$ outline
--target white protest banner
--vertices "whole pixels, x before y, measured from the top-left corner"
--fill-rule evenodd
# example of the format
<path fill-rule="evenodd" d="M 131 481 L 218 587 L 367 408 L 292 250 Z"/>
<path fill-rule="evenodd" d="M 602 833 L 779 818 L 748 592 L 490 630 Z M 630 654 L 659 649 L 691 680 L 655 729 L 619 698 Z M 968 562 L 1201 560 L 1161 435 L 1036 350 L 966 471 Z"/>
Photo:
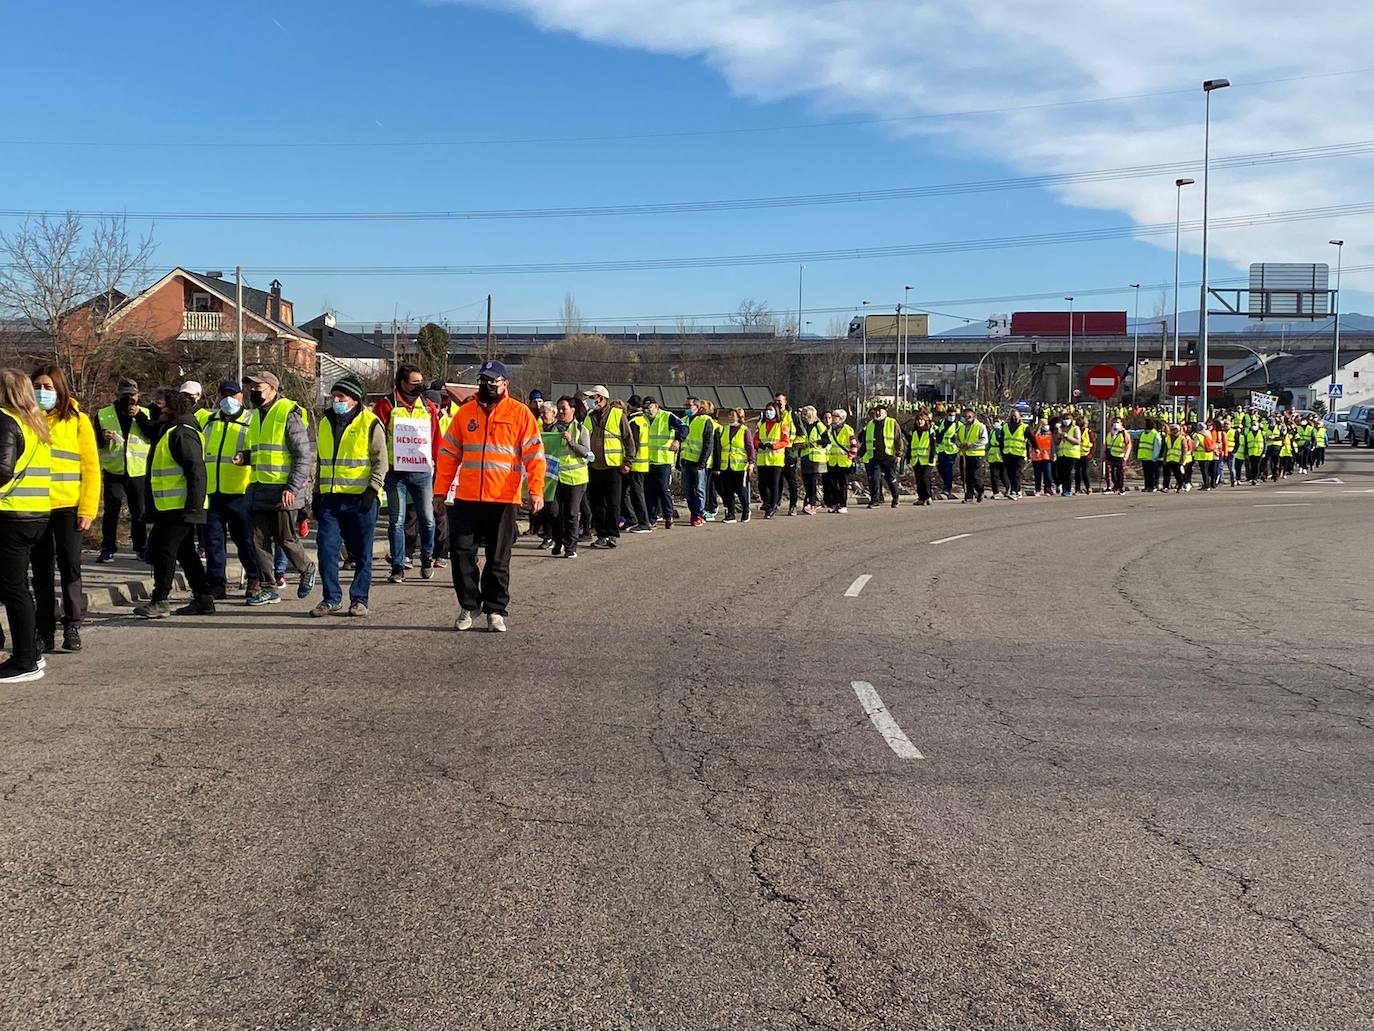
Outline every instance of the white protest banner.
<path fill-rule="evenodd" d="M 398 472 L 433 472 L 432 440 L 431 436 L 432 426 L 428 413 L 421 417 L 402 416 L 398 411 L 393 411 L 391 422 L 393 450 L 393 469 Z"/>
<path fill-rule="evenodd" d="M 1277 408 L 1277 398 L 1271 395 L 1254 391 L 1250 391 L 1250 406 L 1259 410 L 1271 413 L 1275 412 Z"/>

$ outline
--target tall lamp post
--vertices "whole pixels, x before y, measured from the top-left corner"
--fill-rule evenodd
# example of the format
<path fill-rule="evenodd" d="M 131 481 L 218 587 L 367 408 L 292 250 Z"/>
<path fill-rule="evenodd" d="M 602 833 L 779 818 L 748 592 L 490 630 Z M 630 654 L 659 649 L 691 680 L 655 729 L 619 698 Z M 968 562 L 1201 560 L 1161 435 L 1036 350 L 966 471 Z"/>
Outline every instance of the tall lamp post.
<path fill-rule="evenodd" d="M 903 289 L 904 309 L 907 313 L 904 317 L 904 333 L 903 366 L 907 382 L 905 386 L 910 387 L 910 368 L 909 343 L 910 339 L 909 316 L 909 295 L 913 287 L 905 285 Z"/>
<path fill-rule="evenodd" d="M 868 395 L 866 384 L 867 370 L 867 318 L 866 309 L 871 302 L 865 299 L 861 304 L 862 362 L 860 372 L 860 398 L 856 408 L 856 427 L 860 424 L 862 417 L 862 409 Z"/>
<path fill-rule="evenodd" d="M 798 284 L 798 318 L 796 334 L 796 340 L 800 340 L 803 323 L 803 276 L 805 264 L 799 265 Z"/>
<path fill-rule="evenodd" d="M 1066 393 L 1068 403 L 1073 404 L 1073 343 L 1074 335 L 1073 302 L 1073 295 L 1066 295 L 1065 299 L 1068 303 L 1069 322 L 1068 345 L 1068 361 Z"/>
<path fill-rule="evenodd" d="M 1180 359 L 1179 293 L 1180 239 L 1181 217 L 1181 187 L 1194 184 L 1195 180 L 1188 178 L 1180 178 L 1175 181 L 1176 193 L 1175 266 L 1173 336 L 1173 364 L 1177 366 Z M 1172 397 L 1172 418 L 1176 423 L 1178 414 L 1178 397 Z"/>
<path fill-rule="evenodd" d="M 1333 359 L 1331 377 L 1331 383 L 1334 387 L 1337 381 L 1339 367 L 1340 327 L 1340 291 L 1343 248 L 1344 240 L 1331 239 L 1329 243 L 1337 248 L 1338 254 L 1334 312 L 1334 328 Z M 1334 416 L 1334 404 L 1336 400 L 1334 396 L 1328 396 L 1328 403 L 1329 415 Z"/>
<path fill-rule="evenodd" d="M 1231 86 L 1228 79 L 1219 78 L 1205 81 L 1202 85 L 1205 97 L 1202 237 L 1202 262 L 1199 347 L 1199 382 L 1200 386 L 1199 411 L 1199 420 L 1205 423 L 1208 416 L 1208 360 L 1208 217 L 1210 142 L 1210 96 L 1213 91 Z"/>
<path fill-rule="evenodd" d="M 1139 357 L 1139 297 L 1141 284 L 1134 283 L 1129 285 L 1135 290 L 1135 297 L 1133 327 L 1133 355 L 1131 400 L 1134 409 L 1137 399 L 1137 389 L 1136 385 L 1138 377 Z"/>

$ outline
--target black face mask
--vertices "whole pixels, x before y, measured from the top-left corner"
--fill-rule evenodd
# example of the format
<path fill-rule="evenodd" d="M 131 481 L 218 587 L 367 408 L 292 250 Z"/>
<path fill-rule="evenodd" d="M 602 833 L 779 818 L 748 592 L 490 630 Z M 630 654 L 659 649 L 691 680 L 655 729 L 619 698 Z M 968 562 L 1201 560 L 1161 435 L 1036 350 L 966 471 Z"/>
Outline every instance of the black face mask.
<path fill-rule="evenodd" d="M 400 396 L 409 402 L 413 402 L 421 393 L 423 387 L 404 385 L 398 388 L 398 392 Z"/>
<path fill-rule="evenodd" d="M 256 408 L 262 408 L 265 403 L 265 397 L 263 393 L 255 390 L 250 392 L 249 397 L 251 404 Z"/>
<path fill-rule="evenodd" d="M 493 403 L 500 399 L 500 392 L 498 387 L 495 383 L 487 382 L 479 382 L 478 395 L 480 401 L 484 403 Z"/>

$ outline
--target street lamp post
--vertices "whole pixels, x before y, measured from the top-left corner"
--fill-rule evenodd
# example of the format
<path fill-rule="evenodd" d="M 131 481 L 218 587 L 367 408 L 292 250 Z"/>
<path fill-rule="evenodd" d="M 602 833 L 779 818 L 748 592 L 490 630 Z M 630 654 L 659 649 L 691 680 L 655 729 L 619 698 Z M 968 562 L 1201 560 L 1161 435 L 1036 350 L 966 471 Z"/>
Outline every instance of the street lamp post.
<path fill-rule="evenodd" d="M 1208 219 L 1210 140 L 1210 96 L 1213 91 L 1231 86 L 1228 79 L 1220 78 L 1205 81 L 1202 86 L 1205 97 L 1203 189 L 1202 244 L 1202 261 L 1199 348 L 1199 380 L 1200 386 L 1199 409 L 1199 420 L 1205 423 L 1208 416 L 1208 251 Z"/>
<path fill-rule="evenodd" d="M 1176 193 L 1175 267 L 1173 335 L 1174 336 L 1173 363 L 1176 367 L 1180 359 L 1179 292 L 1181 193 L 1182 187 L 1194 184 L 1195 180 L 1188 178 L 1180 178 L 1175 181 Z M 1178 415 L 1178 401 L 1176 395 L 1172 400 L 1172 418 L 1176 423 Z"/>
<path fill-rule="evenodd" d="M 1333 359 L 1331 377 L 1331 383 L 1334 387 L 1337 381 L 1339 367 L 1340 329 L 1340 292 L 1342 260 L 1344 240 L 1333 239 L 1328 242 L 1338 249 L 1338 257 L 1335 296 L 1334 303 L 1334 326 Z M 1327 398 L 1329 414 L 1334 417 L 1334 406 L 1335 398 L 1333 394 Z"/>
<path fill-rule="evenodd" d="M 909 295 L 913 287 L 904 285 L 904 309 L 907 313 L 904 317 L 904 331 L 903 335 L 905 342 L 902 354 L 903 367 L 906 381 L 906 386 L 910 388 L 910 365 L 909 346 L 910 338 L 909 315 Z"/>
<path fill-rule="evenodd" d="M 901 368 L 901 328 L 903 320 L 903 307 L 899 303 L 896 308 L 895 330 L 896 334 L 894 344 L 894 378 L 893 407 L 894 415 L 899 410 L 895 407 L 898 401 Z"/>
<path fill-rule="evenodd" d="M 796 334 L 796 340 L 799 341 L 801 335 L 803 323 L 803 275 L 806 265 L 799 265 L 798 284 L 798 318 Z"/>
<path fill-rule="evenodd" d="M 872 302 L 865 300 L 861 302 L 862 362 L 860 372 L 860 397 L 856 412 L 856 427 L 862 417 L 862 408 L 867 399 L 866 379 L 867 375 L 867 321 L 866 308 Z"/>
<path fill-rule="evenodd" d="M 1139 359 L 1139 297 L 1141 284 L 1134 283 L 1129 285 L 1135 290 L 1135 297 L 1133 327 L 1133 351 L 1131 399 L 1133 409 L 1137 401 L 1137 386 Z"/>
<path fill-rule="evenodd" d="M 1073 341 L 1074 337 L 1073 296 L 1068 294 L 1065 299 L 1068 303 L 1069 323 L 1068 344 L 1067 381 L 1066 390 L 1068 403 L 1073 404 Z"/>

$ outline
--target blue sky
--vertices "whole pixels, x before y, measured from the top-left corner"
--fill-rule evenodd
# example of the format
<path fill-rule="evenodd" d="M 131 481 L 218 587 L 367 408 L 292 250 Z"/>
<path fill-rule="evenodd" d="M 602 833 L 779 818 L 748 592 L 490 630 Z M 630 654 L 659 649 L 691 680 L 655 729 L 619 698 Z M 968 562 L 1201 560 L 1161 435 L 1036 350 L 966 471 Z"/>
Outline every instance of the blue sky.
<path fill-rule="evenodd" d="M 1311 78 L 1368 64 L 1358 40 L 1374 38 L 1374 16 L 1320 0 L 1292 27 L 1236 0 L 1219 0 L 1216 20 L 1235 5 L 1235 33 L 1215 43 L 1173 47 L 1161 58 L 1156 41 L 1206 35 L 1193 3 L 1163 4 L 1144 21 L 1125 3 L 984 3 L 975 17 L 886 0 L 490 0 L 486 3 L 250 2 L 201 10 L 171 3 L 6 5 L 1 16 L 9 39 L 65 38 L 59 69 L 46 46 L 8 50 L 0 87 L 12 99 L 4 140 L 79 142 L 83 146 L 0 145 L 0 208 L 192 212 L 463 210 L 628 204 L 880 189 L 1111 168 L 1201 156 L 1201 78 L 1228 74 L 1238 85 L 1215 96 L 1213 148 L 1218 156 L 1374 140 L 1374 72 Z M 878 203 L 634 217 L 426 222 L 158 222 L 156 263 L 208 270 L 250 266 L 257 287 L 279 274 L 301 321 L 330 306 L 348 323 L 434 315 L 475 322 L 486 292 L 495 294 L 497 321 L 555 319 L 568 292 L 589 320 L 730 312 L 746 296 L 792 311 L 797 303 L 797 265 L 524 275 L 348 276 L 275 272 L 296 267 L 526 264 L 806 251 L 1053 233 L 1173 219 L 1173 173 L 1147 179 Z M 921 301 L 1122 288 L 1083 305 L 1131 309 L 1129 283 L 1162 284 L 1173 278 L 1172 238 L 808 263 L 803 297 L 807 309 L 893 304 L 908 284 Z M 1214 217 L 1374 201 L 1369 152 L 1357 157 L 1218 171 L 1213 178 Z M 1215 232 L 1213 277 L 1238 276 L 1250 260 L 1333 260 L 1330 236 L 1346 237 L 1346 266 L 1374 265 L 1374 216 L 1363 214 Z M 442 142 L 694 132 L 719 128 L 752 132 L 536 144 Z M 979 320 L 992 311 L 1061 306 L 1051 300 L 940 305 L 938 310 Z M 1374 310 L 1374 275 L 1365 269 L 1346 280 L 1346 309 Z M 1307 32 L 1329 55 L 1318 69 L 1293 60 Z M 1089 106 L 1064 101 L 1175 90 L 1190 92 Z M 907 121 L 771 131 L 776 126 L 894 117 Z M 1137 40 L 1143 57 L 1100 45 L 1106 32 Z M 1348 30 L 1332 45 L 1321 10 L 1340 11 Z M 1183 280 L 1197 279 L 1197 238 L 1186 238 Z M 1197 188 L 1185 192 L 1184 219 L 1201 213 Z M 1142 316 L 1164 300 L 1158 290 L 1142 290 Z M 806 314 L 817 332 L 843 314 Z"/>

